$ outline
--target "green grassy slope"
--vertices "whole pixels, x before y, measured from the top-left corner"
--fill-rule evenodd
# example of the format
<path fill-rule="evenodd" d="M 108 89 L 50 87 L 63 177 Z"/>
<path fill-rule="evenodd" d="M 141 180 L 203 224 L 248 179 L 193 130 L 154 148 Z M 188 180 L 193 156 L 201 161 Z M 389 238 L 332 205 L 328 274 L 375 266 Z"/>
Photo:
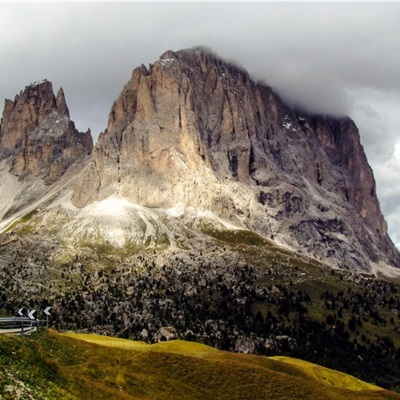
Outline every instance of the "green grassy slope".
<path fill-rule="evenodd" d="M 294 359 L 278 359 L 224 352 L 199 344 L 181 341 L 174 341 L 152 345 L 120 339 L 116 340 L 95 335 L 60 334 L 54 331 L 43 331 L 31 337 L 0 337 L 0 399 L 97 399 L 203 399 L 333 399 L 400 399 L 399 395 L 365 383 L 343 374 Z"/>

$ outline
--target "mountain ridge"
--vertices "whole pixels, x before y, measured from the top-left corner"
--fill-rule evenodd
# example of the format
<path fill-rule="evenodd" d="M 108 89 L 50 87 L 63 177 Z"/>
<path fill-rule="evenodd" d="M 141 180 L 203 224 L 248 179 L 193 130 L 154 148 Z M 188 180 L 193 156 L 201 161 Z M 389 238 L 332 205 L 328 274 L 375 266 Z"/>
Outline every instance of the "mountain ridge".
<path fill-rule="evenodd" d="M 210 211 L 242 228 L 253 230 L 297 251 L 304 250 L 310 255 L 335 265 L 349 264 L 351 268 L 369 269 L 368 265 L 386 258 L 386 262 L 399 265 L 399 255 L 387 235 L 387 228 L 377 200 L 374 178 L 361 145 L 357 128 L 350 118 L 315 117 L 289 109 L 269 87 L 253 81 L 245 71 L 200 48 L 175 52 L 169 50 L 147 68 L 142 65 L 134 70 L 131 78 L 112 107 L 106 131 L 99 137 L 91 163 L 72 196 L 73 205 L 81 207 L 96 199 L 100 200 L 112 193 L 117 193 L 139 204 L 153 208 L 170 208 L 180 204 Z M 94 185 L 87 187 L 87 181 L 95 181 Z"/>
<path fill-rule="evenodd" d="M 335 267 L 369 271 L 379 269 L 379 265 L 400 266 L 400 255 L 388 236 L 386 223 L 381 213 L 372 171 L 369 166 L 354 122 L 348 117 L 313 116 L 290 108 L 266 85 L 253 81 L 245 70 L 221 59 L 205 47 L 176 51 L 169 50 L 147 68 L 143 65 L 134 69 L 130 79 L 111 108 L 107 126 L 94 147 L 90 132 L 79 133 L 70 117 L 63 90 L 54 95 L 51 83 L 45 80 L 26 87 L 14 101 L 6 100 L 0 131 L 0 160 L 4 169 L 4 182 L 18 181 L 21 195 L 8 198 L 1 210 L 3 216 L 12 216 L 13 212 L 40 198 L 42 191 L 51 193 L 51 187 L 63 187 L 62 194 L 51 194 L 42 211 L 51 231 L 69 231 L 69 236 L 60 238 L 76 244 L 90 240 L 93 222 L 99 228 L 96 240 L 119 246 L 132 242 L 142 248 L 176 236 L 184 237 L 188 226 L 202 219 L 212 225 L 218 219 L 238 230 L 252 231 L 282 246 L 324 262 Z M 114 222 L 107 226 L 102 215 L 95 221 L 85 223 L 82 219 L 86 208 L 113 197 L 126 200 L 112 203 L 127 217 L 118 226 L 120 239 L 115 241 L 108 234 Z M 53 221 L 67 221 L 56 230 Z"/>
<path fill-rule="evenodd" d="M 25 88 L 13 101 L 7 100 L 0 129 L 0 312 L 10 316 L 21 308 L 42 310 L 51 305 L 53 326 L 60 330 L 98 333 L 154 343 L 166 338 L 191 339 L 229 351 L 270 355 L 290 355 L 350 373 L 381 386 L 399 390 L 399 254 L 389 239 L 376 194 L 375 182 L 362 147 L 357 127 L 349 117 L 315 116 L 287 106 L 269 86 L 253 81 L 247 72 L 205 50 L 197 49 L 165 52 L 153 65 L 136 67 L 111 109 L 107 127 L 93 147 L 90 131 L 82 133 L 75 130 L 62 89 L 54 93 L 50 81 L 40 81 Z"/>

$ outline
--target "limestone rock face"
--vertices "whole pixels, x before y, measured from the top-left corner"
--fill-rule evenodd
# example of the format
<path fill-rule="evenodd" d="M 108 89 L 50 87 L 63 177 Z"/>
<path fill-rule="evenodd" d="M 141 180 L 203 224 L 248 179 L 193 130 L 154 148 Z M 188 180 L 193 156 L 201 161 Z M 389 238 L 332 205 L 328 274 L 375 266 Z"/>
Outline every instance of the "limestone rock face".
<path fill-rule="evenodd" d="M 44 80 L 26 87 L 24 91 L 15 97 L 14 101 L 6 100 L 0 128 L 0 159 L 9 159 L 11 164 L 10 172 L 21 179 L 30 176 L 35 176 L 43 179 L 46 184 L 52 183 L 62 176 L 69 166 L 80 157 L 92 152 L 93 143 L 90 131 L 83 133 L 77 131 L 74 124 L 70 119 L 63 90 L 59 90 L 56 96 L 54 95 L 52 85 L 49 81 Z"/>
<path fill-rule="evenodd" d="M 142 206 L 163 211 L 176 207 L 210 211 L 237 227 L 252 230 L 279 243 L 318 259 L 346 268 L 369 269 L 374 262 L 400 266 L 400 256 L 387 234 L 387 229 L 376 195 L 374 178 L 361 145 L 357 128 L 351 119 L 309 115 L 286 106 L 268 86 L 252 80 L 245 71 L 220 59 L 208 51 L 199 48 L 163 54 L 157 62 L 147 68 L 143 65 L 135 70 L 111 110 L 107 128 L 100 137 L 93 153 L 91 162 L 81 175 L 75 187 L 72 199 L 74 206 L 82 207 L 113 195 L 120 195 Z M 2 127 L 1 141 L 3 152 L 15 145 L 20 139 L 6 137 L 7 129 Z M 22 138 L 25 125 L 31 127 L 36 123 L 27 117 L 24 112 L 18 135 Z M 54 100 L 45 97 L 41 108 L 47 111 Z M 16 106 L 8 102 L 5 115 L 11 115 Z M 25 171 L 27 163 L 13 166 L 18 171 Z"/>

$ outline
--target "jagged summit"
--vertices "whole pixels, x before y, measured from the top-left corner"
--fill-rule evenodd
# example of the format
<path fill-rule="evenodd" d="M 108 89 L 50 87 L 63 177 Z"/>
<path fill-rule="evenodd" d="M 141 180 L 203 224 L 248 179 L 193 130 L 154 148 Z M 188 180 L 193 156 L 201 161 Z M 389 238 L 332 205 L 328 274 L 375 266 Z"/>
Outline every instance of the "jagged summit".
<path fill-rule="evenodd" d="M 73 121 L 71 121 L 63 90 L 61 87 L 55 97 L 53 90 L 52 83 L 46 80 L 42 80 L 25 87 L 24 91 L 17 95 L 14 101 L 6 100 L 0 128 L 0 159 L 10 158 L 10 170 L 13 174 L 22 178 L 29 175 L 37 176 L 46 179 L 48 183 L 53 182 L 61 176 L 72 162 L 76 160 L 81 154 L 86 154 L 91 152 L 93 145 L 90 133 L 81 133 L 76 130 Z"/>
<path fill-rule="evenodd" d="M 58 114 L 61 116 L 65 116 L 69 119 L 70 117 L 69 110 L 66 103 L 64 92 L 62 88 L 60 88 L 57 93 L 56 99 L 56 103 Z"/>
<path fill-rule="evenodd" d="M 249 229 L 285 245 L 331 263 L 349 267 L 363 268 L 371 263 L 378 263 L 384 259 L 390 264 L 400 265 L 399 254 L 390 241 L 376 195 L 374 178 L 361 145 L 357 128 L 351 119 L 309 115 L 289 108 L 270 87 L 253 81 L 247 72 L 219 58 L 204 48 L 176 51 L 168 50 L 150 67 L 137 67 L 111 110 L 106 132 L 99 138 L 91 163 L 77 185 L 72 198 L 73 203 L 80 208 L 115 193 L 145 207 L 164 209 L 182 207 L 209 211 L 242 229 Z"/>
<path fill-rule="evenodd" d="M 346 268 L 369 270 L 379 265 L 400 266 L 400 256 L 387 234 L 387 228 L 376 196 L 375 181 L 361 144 L 357 128 L 352 119 L 310 115 L 287 106 L 271 88 L 253 80 L 245 70 L 220 58 L 208 49 L 200 48 L 166 52 L 153 64 L 136 68 L 111 109 L 106 130 L 100 136 L 90 159 L 83 164 L 75 178 L 66 212 L 58 206 L 57 213 L 65 212 L 73 220 L 64 227 L 72 241 L 79 241 L 73 235 L 107 237 L 107 242 L 117 246 L 132 242 L 141 247 L 165 241 L 178 246 L 189 226 L 199 236 L 208 235 L 210 229 L 231 229 L 252 231 L 281 245 L 328 263 Z M 58 150 L 61 142 L 65 144 L 70 137 L 80 150 L 67 160 L 76 163 L 80 151 L 91 152 L 90 133 L 80 135 L 74 130 L 62 90 L 55 97 L 50 82 L 44 81 L 28 88 L 13 102 L 7 100 L 0 133 L 0 149 L 4 158 L 11 154 L 14 158 L 12 172 L 20 176 L 45 170 L 36 167 L 43 156 L 36 155 L 44 139 L 52 156 L 45 157 L 45 168 L 56 165 L 54 155 L 72 153 Z M 105 211 L 104 203 L 112 206 L 119 217 L 113 220 Z M 60 121 L 65 121 L 65 130 L 59 131 Z M 54 173 L 53 179 L 60 177 L 60 173 Z"/>
<path fill-rule="evenodd" d="M 239 71 L 244 74 L 249 75 L 246 69 L 242 67 L 237 63 L 223 58 L 221 57 L 215 52 L 210 48 L 206 46 L 198 46 L 179 50 L 178 51 L 168 50 L 160 56 L 159 60 L 166 60 L 164 59 L 176 60 L 180 62 L 189 64 L 194 62 L 195 64 L 201 60 L 208 62 L 211 62 L 218 66 L 228 66 L 233 69 Z"/>
<path fill-rule="evenodd" d="M 91 153 L 93 146 L 93 142 L 90 132 L 82 133 L 77 131 L 74 124 L 70 117 L 63 90 L 59 89 L 56 97 L 53 92 L 52 82 L 43 80 L 29 85 L 15 97 L 14 101 L 6 99 L 0 127 L 0 183 L 7 188 L 0 197 L 0 216 L 14 215 L 17 211 L 22 211 L 27 207 L 33 207 L 35 203 L 46 196 L 50 186 L 54 184 L 62 184 L 62 177 L 69 168 L 79 160 L 83 159 Z"/>
<path fill-rule="evenodd" d="M 25 90 L 30 87 L 34 87 L 39 85 L 46 84 L 50 83 L 46 78 L 38 81 L 36 81 L 30 84 L 25 87 Z"/>

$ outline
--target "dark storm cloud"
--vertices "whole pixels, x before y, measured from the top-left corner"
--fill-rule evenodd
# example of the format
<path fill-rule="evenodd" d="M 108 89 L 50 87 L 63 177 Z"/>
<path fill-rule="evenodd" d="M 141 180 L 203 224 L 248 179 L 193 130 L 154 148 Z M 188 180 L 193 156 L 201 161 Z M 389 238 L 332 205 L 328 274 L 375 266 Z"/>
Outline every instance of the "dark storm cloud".
<path fill-rule="evenodd" d="M 53 82 L 56 91 L 60 85 L 64 88 L 72 117 L 81 131 L 91 127 L 94 135 L 105 129 L 111 105 L 130 76 L 132 69 L 141 64 L 153 63 L 167 49 L 175 50 L 200 45 L 208 46 L 224 58 L 234 61 L 245 68 L 256 78 L 264 81 L 281 94 L 291 104 L 305 108 L 309 111 L 352 116 L 358 125 L 369 160 L 376 174 L 379 193 L 390 227 L 400 211 L 396 207 L 396 194 L 387 193 L 387 188 L 398 185 L 398 174 L 390 174 L 389 170 L 400 170 L 400 161 L 395 156 L 395 147 L 400 141 L 399 125 L 400 81 L 400 3 L 170 3 L 0 3 L 0 98 L 11 98 L 29 83 L 45 78 Z"/>
<path fill-rule="evenodd" d="M 378 88 L 386 90 L 399 89 L 400 52 L 398 48 L 400 9 L 398 4 L 294 3 L 103 3 L 37 4 L 2 4 L 7 31 L 2 40 L 2 59 L 7 60 L 5 80 L 9 81 L 19 77 L 22 85 L 29 78 L 36 80 L 45 74 L 53 76 L 62 85 L 71 87 L 71 95 L 78 98 L 78 109 L 86 108 L 92 98 L 102 99 L 109 95 L 117 96 L 121 86 L 129 77 L 130 70 L 138 65 L 156 60 L 161 53 L 170 48 L 177 49 L 201 44 L 209 46 L 218 53 L 241 64 L 253 74 L 275 88 L 287 99 L 312 111 L 332 113 L 348 113 L 350 106 L 347 91 L 360 87 Z"/>

